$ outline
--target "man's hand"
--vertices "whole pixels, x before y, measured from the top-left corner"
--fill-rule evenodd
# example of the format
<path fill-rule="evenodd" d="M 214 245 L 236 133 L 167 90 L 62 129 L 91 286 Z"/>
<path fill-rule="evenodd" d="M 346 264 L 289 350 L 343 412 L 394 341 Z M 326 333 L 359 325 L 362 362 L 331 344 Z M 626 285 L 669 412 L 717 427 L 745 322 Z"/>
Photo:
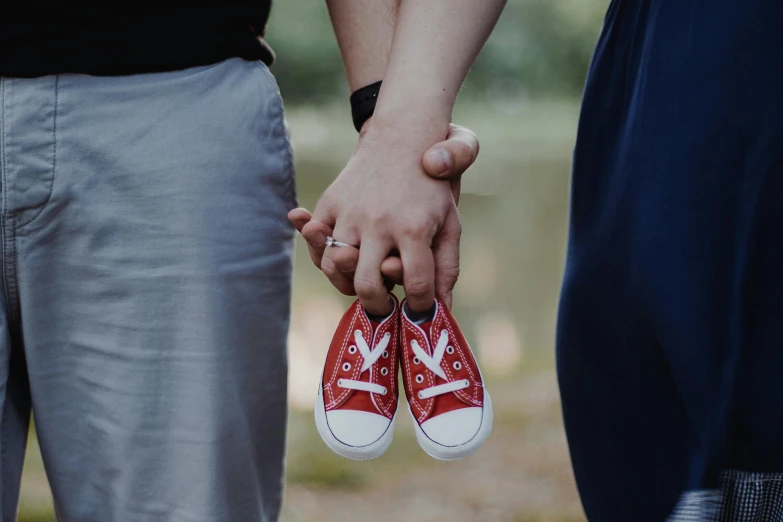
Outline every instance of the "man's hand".
<path fill-rule="evenodd" d="M 305 208 L 296 208 L 289 213 L 289 219 L 306 240 L 311 258 L 316 266 L 322 270 L 338 290 L 347 295 L 356 295 L 354 277 L 359 261 L 359 249 L 352 247 L 330 248 L 329 259 L 324 267 L 323 261 L 326 237 L 333 235 L 332 227 L 328 223 L 314 219 Z M 431 147 L 422 157 L 422 170 L 432 178 L 449 180 L 455 205 L 459 201 L 461 175 L 474 163 L 479 151 L 478 139 L 474 133 L 462 127 L 451 125 L 447 139 Z M 435 266 L 435 293 L 450 307 L 452 300 L 452 290 L 458 277 L 459 241 L 460 226 L 455 208 L 447 214 L 444 225 L 432 239 L 431 248 Z M 390 255 L 381 263 L 380 271 L 385 278 L 386 287 L 390 288 L 397 284 L 403 284 L 404 277 L 402 260 L 398 256 Z M 346 241 L 342 237 L 335 235 L 339 240 Z M 361 139 L 356 151 L 361 149 Z M 421 303 L 425 308 L 429 303 Z"/>

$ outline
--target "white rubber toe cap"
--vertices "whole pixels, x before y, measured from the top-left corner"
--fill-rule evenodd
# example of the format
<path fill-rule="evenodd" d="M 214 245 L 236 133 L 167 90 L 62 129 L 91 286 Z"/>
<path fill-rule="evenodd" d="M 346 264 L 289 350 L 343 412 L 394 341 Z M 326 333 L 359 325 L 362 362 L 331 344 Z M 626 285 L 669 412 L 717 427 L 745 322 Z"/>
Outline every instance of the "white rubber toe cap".
<path fill-rule="evenodd" d="M 326 412 L 326 419 L 330 431 L 338 441 L 348 446 L 359 447 L 371 445 L 381 439 L 390 427 L 391 420 L 381 415 L 368 412 L 353 410 L 334 410 Z"/>
<path fill-rule="evenodd" d="M 477 435 L 482 424 L 482 408 L 478 407 L 470 407 L 451 411 L 441 414 L 430 419 L 421 424 L 421 428 L 428 438 L 437 443 L 444 446 L 460 446 L 469 442 Z"/>

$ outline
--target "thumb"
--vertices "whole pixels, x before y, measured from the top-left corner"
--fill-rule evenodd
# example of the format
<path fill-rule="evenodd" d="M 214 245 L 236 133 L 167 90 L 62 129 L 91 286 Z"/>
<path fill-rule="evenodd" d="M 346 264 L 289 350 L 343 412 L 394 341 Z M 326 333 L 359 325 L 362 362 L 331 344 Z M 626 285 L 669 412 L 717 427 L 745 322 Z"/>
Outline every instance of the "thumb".
<path fill-rule="evenodd" d="M 452 305 L 452 291 L 457 281 L 459 274 L 459 245 L 461 233 L 461 225 L 456 207 L 452 207 L 444 222 L 443 226 L 433 240 L 433 252 L 435 264 L 435 293 L 450 309 Z"/>
<path fill-rule="evenodd" d="M 440 179 L 446 179 L 462 175 L 475 161 L 479 152 L 479 144 L 477 136 L 470 130 L 452 124 L 447 139 L 434 145 L 423 154 L 422 163 L 423 168 L 428 175 Z"/>

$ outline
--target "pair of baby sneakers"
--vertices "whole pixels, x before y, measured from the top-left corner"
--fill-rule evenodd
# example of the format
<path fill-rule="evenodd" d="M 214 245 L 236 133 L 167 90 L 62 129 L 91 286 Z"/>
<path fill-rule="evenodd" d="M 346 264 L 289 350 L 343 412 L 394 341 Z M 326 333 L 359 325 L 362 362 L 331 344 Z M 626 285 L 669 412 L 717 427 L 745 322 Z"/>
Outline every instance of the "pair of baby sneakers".
<path fill-rule="evenodd" d="M 329 448 L 345 458 L 364 460 L 380 457 L 391 444 L 398 407 L 398 370 L 401 366 L 404 389 L 419 445 L 432 457 L 442 460 L 454 460 L 466 457 L 480 448 L 490 434 L 492 422 L 492 407 L 477 362 L 455 319 L 441 301 L 436 300 L 434 311 L 427 317 L 413 317 L 404 300 L 401 304 L 390 294 L 394 307 L 392 314 L 381 320 L 367 314 L 358 300 L 347 310 L 339 324 L 328 351 L 315 406 L 315 422 L 320 435 Z"/>

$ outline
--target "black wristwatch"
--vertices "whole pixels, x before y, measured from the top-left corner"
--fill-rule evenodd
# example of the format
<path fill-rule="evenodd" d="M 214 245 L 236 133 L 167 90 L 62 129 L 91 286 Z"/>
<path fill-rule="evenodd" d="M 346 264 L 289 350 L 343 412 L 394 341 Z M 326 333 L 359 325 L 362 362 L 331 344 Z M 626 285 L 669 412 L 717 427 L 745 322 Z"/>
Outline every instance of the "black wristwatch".
<path fill-rule="evenodd" d="M 357 90 L 350 96 L 350 100 L 353 122 L 357 132 L 360 132 L 363 125 L 374 113 L 375 108 L 382 81 L 377 82 L 361 88 Z"/>

